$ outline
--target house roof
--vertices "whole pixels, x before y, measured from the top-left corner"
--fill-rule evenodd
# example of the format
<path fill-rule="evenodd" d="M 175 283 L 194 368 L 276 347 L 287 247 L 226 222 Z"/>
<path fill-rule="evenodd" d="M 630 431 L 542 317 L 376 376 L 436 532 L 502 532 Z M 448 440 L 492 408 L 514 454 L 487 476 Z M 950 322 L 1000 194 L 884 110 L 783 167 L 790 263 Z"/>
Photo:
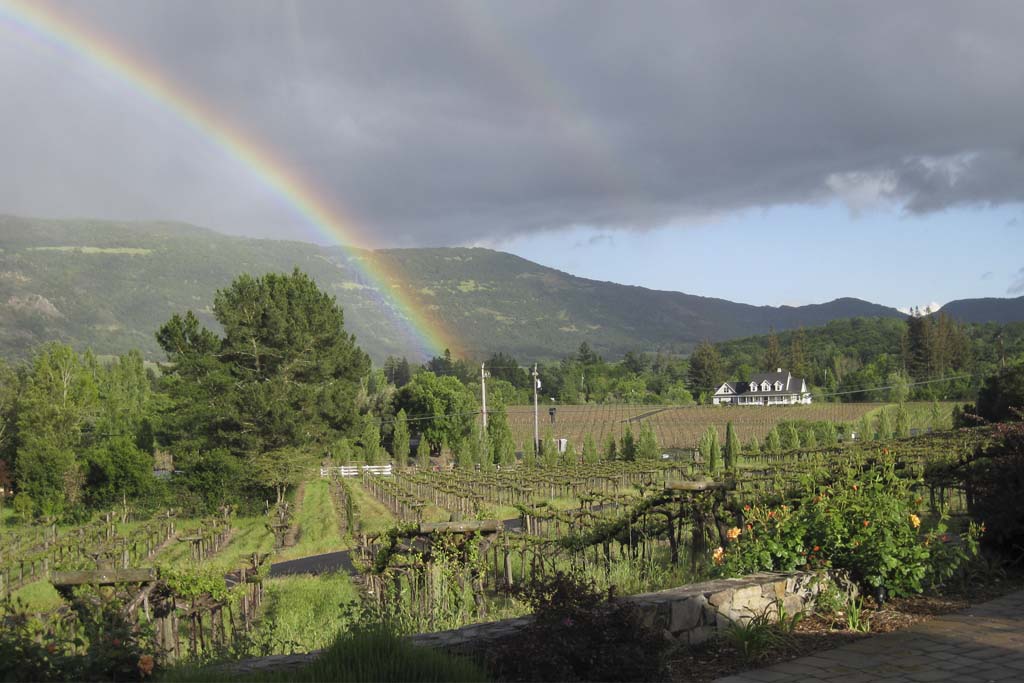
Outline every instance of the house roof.
<path fill-rule="evenodd" d="M 729 395 L 742 395 L 747 394 L 761 396 L 786 396 L 800 393 L 805 379 L 793 376 L 787 371 L 781 370 L 768 373 L 753 374 L 747 382 L 726 382 L 723 386 L 728 386 L 730 390 Z M 770 391 L 761 391 L 760 386 L 764 381 L 768 381 L 771 386 Z M 782 382 L 783 386 L 782 391 L 775 391 L 775 381 Z M 759 388 L 756 392 L 750 391 L 750 384 L 756 382 Z M 720 386 L 715 395 L 724 395 Z"/>

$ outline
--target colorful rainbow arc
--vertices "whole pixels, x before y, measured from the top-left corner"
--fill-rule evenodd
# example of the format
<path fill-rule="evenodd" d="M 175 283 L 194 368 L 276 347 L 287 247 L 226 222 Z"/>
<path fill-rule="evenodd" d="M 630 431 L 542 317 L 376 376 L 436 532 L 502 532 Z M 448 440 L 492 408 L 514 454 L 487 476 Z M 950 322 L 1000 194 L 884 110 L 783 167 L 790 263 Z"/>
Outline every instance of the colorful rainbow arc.
<path fill-rule="evenodd" d="M 240 164 L 287 203 L 325 238 L 345 249 L 350 261 L 370 285 L 380 293 L 412 335 L 423 354 L 432 356 L 447 348 L 457 351 L 452 339 L 440 322 L 421 313 L 420 308 L 403 290 L 402 280 L 382 259 L 370 252 L 357 252 L 355 247 L 368 244 L 355 223 L 344 216 L 329 202 L 320 197 L 312 185 L 293 170 L 269 148 L 240 131 L 227 120 L 136 55 L 130 55 L 110 40 L 89 27 L 71 21 L 41 3 L 10 0 L 0 3 L 0 19 L 6 18 L 38 39 L 65 53 L 98 66 L 150 100 L 172 112 Z"/>

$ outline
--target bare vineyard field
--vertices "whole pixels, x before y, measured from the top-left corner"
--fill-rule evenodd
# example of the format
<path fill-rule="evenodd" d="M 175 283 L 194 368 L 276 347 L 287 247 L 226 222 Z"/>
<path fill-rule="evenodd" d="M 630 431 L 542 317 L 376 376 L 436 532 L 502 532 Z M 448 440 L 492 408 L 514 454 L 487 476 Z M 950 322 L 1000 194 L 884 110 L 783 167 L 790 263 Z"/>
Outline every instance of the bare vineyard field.
<path fill-rule="evenodd" d="M 660 446 L 665 449 L 695 447 L 703 433 L 712 425 L 718 430 L 720 439 L 724 439 L 727 422 L 732 421 L 743 444 L 755 437 L 762 442 L 772 427 L 782 421 L 796 420 L 853 423 L 887 405 L 883 403 L 821 403 L 812 405 L 763 407 L 715 406 L 676 407 L 659 405 L 573 405 L 557 406 L 554 419 L 549 415 L 549 406 L 540 406 L 540 431 L 542 437 L 548 433 L 555 438 L 568 438 L 579 447 L 587 434 L 591 434 L 600 448 L 611 434 L 619 440 L 628 425 L 636 434 L 643 422 L 653 427 Z M 532 439 L 534 426 L 534 406 L 509 406 L 508 415 L 516 446 L 521 447 Z M 932 403 L 906 404 L 913 422 L 925 425 Z M 941 404 L 942 413 L 948 417 L 952 404 Z"/>

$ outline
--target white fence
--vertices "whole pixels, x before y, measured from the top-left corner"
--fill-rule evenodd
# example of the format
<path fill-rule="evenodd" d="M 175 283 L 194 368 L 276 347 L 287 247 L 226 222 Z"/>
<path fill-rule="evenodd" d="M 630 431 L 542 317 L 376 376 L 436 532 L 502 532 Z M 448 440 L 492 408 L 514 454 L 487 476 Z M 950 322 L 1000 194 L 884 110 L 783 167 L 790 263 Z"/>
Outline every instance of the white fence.
<path fill-rule="evenodd" d="M 393 475 L 391 463 L 386 465 L 364 465 L 360 466 L 354 465 L 348 466 L 320 467 L 320 477 L 328 477 L 334 474 L 343 477 L 355 477 L 359 476 L 364 472 L 374 475 L 383 476 L 389 476 Z"/>

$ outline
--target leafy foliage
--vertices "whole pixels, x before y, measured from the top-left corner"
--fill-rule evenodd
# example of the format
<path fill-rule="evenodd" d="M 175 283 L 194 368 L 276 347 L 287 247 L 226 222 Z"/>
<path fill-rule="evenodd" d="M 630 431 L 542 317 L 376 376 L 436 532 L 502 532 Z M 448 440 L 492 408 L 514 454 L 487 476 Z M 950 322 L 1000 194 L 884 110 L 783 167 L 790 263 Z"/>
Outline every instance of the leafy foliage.
<path fill-rule="evenodd" d="M 737 528 L 736 540 L 722 554 L 722 572 L 729 575 L 740 575 L 756 571 L 831 568 L 845 571 L 865 589 L 884 587 L 894 596 L 917 593 L 951 575 L 965 556 L 941 551 L 942 538 L 948 538 L 945 520 L 941 518 L 930 530 L 922 527 L 922 500 L 911 490 L 915 481 L 897 475 L 892 461 L 867 470 L 846 469 L 832 483 L 808 486 L 793 505 L 748 507 L 744 512 L 743 528 Z"/>

